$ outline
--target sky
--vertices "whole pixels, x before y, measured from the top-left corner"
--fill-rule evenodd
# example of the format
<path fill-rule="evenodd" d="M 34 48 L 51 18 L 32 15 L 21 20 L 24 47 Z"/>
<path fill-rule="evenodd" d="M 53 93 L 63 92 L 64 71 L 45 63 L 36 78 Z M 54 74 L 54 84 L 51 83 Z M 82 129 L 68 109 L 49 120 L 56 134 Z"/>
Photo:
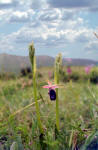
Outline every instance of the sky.
<path fill-rule="evenodd" d="M 28 46 L 33 40 L 36 51 L 36 55 L 47 55 L 55 57 L 58 53 L 62 53 L 62 56 L 68 58 L 86 58 L 96 60 L 98 60 L 98 40 L 94 34 L 95 31 L 98 35 L 98 0 L 0 0 L 0 53 L 6 53 L 10 54 L 28 56 Z"/>

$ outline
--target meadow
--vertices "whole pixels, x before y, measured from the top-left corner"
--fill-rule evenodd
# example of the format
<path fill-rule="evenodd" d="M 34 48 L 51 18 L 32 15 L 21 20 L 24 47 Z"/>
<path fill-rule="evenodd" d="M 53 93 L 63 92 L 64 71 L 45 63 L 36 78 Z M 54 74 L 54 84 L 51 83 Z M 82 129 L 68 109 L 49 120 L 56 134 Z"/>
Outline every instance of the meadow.
<path fill-rule="evenodd" d="M 44 89 L 43 86 L 46 85 L 48 80 L 54 84 L 54 67 L 43 67 L 37 69 L 37 98 L 40 110 L 40 114 L 41 120 L 43 126 L 44 134 L 44 138 L 41 143 L 40 136 L 40 132 L 38 124 L 38 120 L 36 118 L 36 110 L 34 97 L 33 92 L 32 75 L 30 74 L 25 75 L 20 75 L 14 78 L 10 77 L 3 76 L 0 80 L 0 150 L 39 150 L 43 149 L 50 150 L 56 149 L 54 150 L 89 150 L 89 147 L 87 147 L 91 141 L 91 138 L 96 134 L 98 134 L 98 82 L 91 82 L 96 80 L 92 80 L 92 75 L 94 79 L 97 75 L 98 78 L 98 67 L 93 67 L 90 74 L 86 74 L 83 67 L 71 67 L 72 73 L 69 78 L 67 71 L 67 67 L 63 66 L 60 72 L 60 81 L 58 90 L 59 96 L 59 120 L 60 125 L 59 134 L 56 130 L 56 101 L 51 101 L 48 93 L 48 89 Z"/>

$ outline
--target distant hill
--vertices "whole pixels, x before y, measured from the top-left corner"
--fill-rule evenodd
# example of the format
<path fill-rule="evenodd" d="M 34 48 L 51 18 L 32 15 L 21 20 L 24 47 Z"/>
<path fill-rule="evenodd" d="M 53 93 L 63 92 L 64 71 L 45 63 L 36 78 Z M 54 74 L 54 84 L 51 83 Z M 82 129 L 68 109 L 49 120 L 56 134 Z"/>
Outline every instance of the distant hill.
<path fill-rule="evenodd" d="M 63 61 L 63 65 L 67 65 L 78 66 L 82 66 L 93 65 L 97 65 L 98 63 L 98 61 L 96 61 L 88 59 L 79 59 L 81 58 L 77 59 L 79 58 L 75 59 L 71 59 L 71 61 L 70 62 L 66 60 L 68 59 L 64 58 Z"/>
<path fill-rule="evenodd" d="M 27 56 L 20 56 L 5 54 L 0 54 L 0 71 L 15 72 L 20 72 L 20 69 L 25 67 L 30 66 L 30 64 L 29 57 Z M 69 62 L 68 59 L 64 58 L 63 59 L 63 65 L 68 65 L 81 66 L 92 65 L 90 64 L 97 65 L 98 63 L 98 61 L 91 60 L 87 59 L 71 59 Z M 38 67 L 45 66 L 53 66 L 54 64 L 54 57 L 42 55 L 43 56 L 36 56 L 37 60 L 37 65 Z"/>

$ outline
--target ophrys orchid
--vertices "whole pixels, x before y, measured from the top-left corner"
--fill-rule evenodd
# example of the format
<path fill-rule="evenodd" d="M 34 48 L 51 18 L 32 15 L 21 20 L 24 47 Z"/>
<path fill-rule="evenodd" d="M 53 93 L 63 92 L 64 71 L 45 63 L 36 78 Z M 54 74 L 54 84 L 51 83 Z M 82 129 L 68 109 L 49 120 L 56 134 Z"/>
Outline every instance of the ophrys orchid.
<path fill-rule="evenodd" d="M 55 101 L 56 99 L 56 93 L 55 89 L 59 87 L 58 86 L 54 84 L 52 85 L 53 84 L 49 81 L 48 80 L 48 85 L 43 86 L 43 88 L 48 88 L 49 90 L 48 95 L 49 93 L 50 99 L 51 101 Z"/>

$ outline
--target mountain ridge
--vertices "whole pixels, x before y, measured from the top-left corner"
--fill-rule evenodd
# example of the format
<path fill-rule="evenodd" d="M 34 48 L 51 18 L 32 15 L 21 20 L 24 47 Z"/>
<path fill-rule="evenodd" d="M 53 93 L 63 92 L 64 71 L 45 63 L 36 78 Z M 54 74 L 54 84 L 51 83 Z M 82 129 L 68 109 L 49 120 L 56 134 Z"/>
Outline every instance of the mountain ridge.
<path fill-rule="evenodd" d="M 14 55 L 3 53 L 1 54 L 0 55 L 0 71 L 13 72 L 19 72 L 21 68 L 25 68 L 26 67 L 31 66 L 29 58 L 29 56 L 20 56 Z M 63 58 L 63 65 L 67 65 L 80 66 L 93 65 L 91 64 L 95 65 L 98 65 L 98 61 L 88 59 L 74 58 Z M 36 57 L 37 61 L 37 65 L 38 67 L 49 66 L 53 66 L 54 64 L 55 58 L 51 56 L 43 55 L 39 55 L 37 56 Z"/>

